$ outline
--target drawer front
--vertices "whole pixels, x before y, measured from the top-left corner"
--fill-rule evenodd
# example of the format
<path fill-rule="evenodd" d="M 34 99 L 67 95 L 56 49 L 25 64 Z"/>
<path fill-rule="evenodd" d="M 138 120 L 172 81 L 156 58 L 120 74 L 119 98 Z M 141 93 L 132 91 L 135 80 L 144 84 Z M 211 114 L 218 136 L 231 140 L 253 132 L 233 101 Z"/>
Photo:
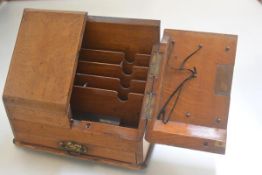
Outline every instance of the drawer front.
<path fill-rule="evenodd" d="M 60 143 L 65 143 L 70 141 L 84 147 L 87 150 L 80 154 L 101 158 L 105 158 L 125 162 L 132 163 L 136 163 L 137 142 L 133 141 L 129 141 L 122 139 L 116 139 L 107 135 L 107 139 L 102 136 L 97 135 L 88 133 L 81 130 L 77 131 L 72 129 L 67 129 L 42 125 L 37 124 L 23 121 L 15 120 L 9 120 L 12 124 L 14 131 L 15 139 L 20 142 L 28 144 L 41 146 L 49 148 L 58 149 L 63 151 L 67 153 L 78 157 L 78 153 L 74 153 L 74 151 L 62 148 Z M 75 149 L 80 149 L 79 147 Z"/>
<path fill-rule="evenodd" d="M 16 140 L 22 142 L 29 144 L 36 145 L 44 146 L 45 147 L 57 149 L 62 150 L 69 155 L 77 157 L 77 156 L 84 155 L 93 156 L 99 158 L 103 158 L 121 161 L 124 162 L 132 163 L 136 163 L 136 157 L 135 152 L 125 152 L 108 148 L 98 146 L 94 145 L 89 145 L 78 143 L 73 141 L 73 142 L 78 144 L 84 146 L 86 151 L 82 153 L 74 152 L 75 151 L 66 150 L 61 148 L 61 142 L 67 142 L 69 141 L 64 141 L 58 140 L 51 138 L 43 137 L 34 135 L 30 135 L 26 133 L 17 133 L 16 136 Z"/>

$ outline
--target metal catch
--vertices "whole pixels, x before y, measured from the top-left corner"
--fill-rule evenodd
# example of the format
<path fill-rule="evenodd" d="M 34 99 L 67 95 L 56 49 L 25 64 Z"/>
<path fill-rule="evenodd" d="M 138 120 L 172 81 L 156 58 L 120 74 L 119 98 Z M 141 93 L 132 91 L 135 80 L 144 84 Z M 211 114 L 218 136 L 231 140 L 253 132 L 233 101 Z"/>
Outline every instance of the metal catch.
<path fill-rule="evenodd" d="M 83 154 L 87 152 L 87 148 L 83 145 L 72 141 L 63 141 L 59 142 L 59 147 L 62 151 L 63 150 L 72 155 L 78 155 Z"/>

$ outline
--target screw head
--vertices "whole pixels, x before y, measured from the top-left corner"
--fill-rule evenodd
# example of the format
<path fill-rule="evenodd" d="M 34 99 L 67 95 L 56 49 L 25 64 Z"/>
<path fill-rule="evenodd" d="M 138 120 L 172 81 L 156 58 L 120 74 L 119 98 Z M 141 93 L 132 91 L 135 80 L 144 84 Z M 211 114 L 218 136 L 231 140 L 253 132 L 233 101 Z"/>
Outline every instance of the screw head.
<path fill-rule="evenodd" d="M 221 122 L 221 118 L 220 117 L 216 117 L 216 121 L 215 119 L 216 123 L 220 123 Z"/>
<path fill-rule="evenodd" d="M 230 49 L 230 47 L 228 45 L 226 48 L 225 46 L 225 50 L 227 53 Z"/>
<path fill-rule="evenodd" d="M 185 115 L 186 117 L 190 117 L 191 115 L 191 113 L 190 112 L 186 112 Z"/>

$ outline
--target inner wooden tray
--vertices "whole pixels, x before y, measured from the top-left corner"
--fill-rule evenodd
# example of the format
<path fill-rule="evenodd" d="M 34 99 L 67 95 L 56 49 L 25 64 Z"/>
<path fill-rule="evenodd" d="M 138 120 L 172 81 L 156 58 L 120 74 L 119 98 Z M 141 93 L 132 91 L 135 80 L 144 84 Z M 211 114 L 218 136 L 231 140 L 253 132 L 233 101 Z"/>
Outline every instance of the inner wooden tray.
<path fill-rule="evenodd" d="M 149 20 L 144 23 L 135 20 L 127 21 L 121 19 L 94 17 L 88 17 L 79 56 L 71 100 L 72 119 L 77 120 L 99 122 L 110 121 L 107 123 L 127 127 L 138 128 L 139 124 L 142 107 L 148 74 L 151 52 L 153 45 L 159 43 L 159 29 L 155 22 Z M 132 29 L 139 28 L 139 31 L 135 30 L 129 30 Z"/>

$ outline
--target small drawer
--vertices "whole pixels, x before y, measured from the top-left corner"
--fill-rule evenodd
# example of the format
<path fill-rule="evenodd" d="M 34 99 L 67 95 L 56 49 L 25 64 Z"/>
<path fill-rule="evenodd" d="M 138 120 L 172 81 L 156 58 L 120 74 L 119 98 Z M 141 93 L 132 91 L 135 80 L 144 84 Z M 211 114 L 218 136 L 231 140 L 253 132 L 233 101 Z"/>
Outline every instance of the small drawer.
<path fill-rule="evenodd" d="M 54 152 L 61 151 L 71 156 L 85 158 L 85 156 L 92 156 L 95 158 L 103 158 L 125 162 L 132 163 L 136 163 L 136 156 L 135 152 L 128 152 L 120 150 L 113 149 L 99 146 L 86 144 L 79 144 L 78 142 L 70 141 L 58 140 L 57 138 L 49 137 L 45 137 L 33 134 L 34 133 L 22 133 L 22 132 L 17 134 L 16 142 L 21 140 L 23 144 L 33 145 L 37 146 L 40 145 L 43 147 L 48 148 L 54 150 Z M 79 149 L 79 145 L 81 145 L 85 148 L 85 152 L 81 153 L 71 151 L 67 149 L 63 149 L 61 146 L 62 142 L 63 143 L 65 144 L 69 142 L 70 142 L 76 145 L 70 145 L 71 149 Z"/>
<path fill-rule="evenodd" d="M 85 156 L 83 155 L 93 156 L 99 158 L 106 158 L 115 160 L 124 161 L 122 162 L 136 163 L 136 156 L 135 152 L 125 152 L 108 148 L 104 147 L 97 146 L 93 145 L 83 145 L 76 142 L 68 141 L 60 141 L 58 144 L 58 149 L 60 149 L 62 150 L 66 153 L 73 156 Z M 77 152 L 79 151 L 84 151 L 81 153 Z"/>

